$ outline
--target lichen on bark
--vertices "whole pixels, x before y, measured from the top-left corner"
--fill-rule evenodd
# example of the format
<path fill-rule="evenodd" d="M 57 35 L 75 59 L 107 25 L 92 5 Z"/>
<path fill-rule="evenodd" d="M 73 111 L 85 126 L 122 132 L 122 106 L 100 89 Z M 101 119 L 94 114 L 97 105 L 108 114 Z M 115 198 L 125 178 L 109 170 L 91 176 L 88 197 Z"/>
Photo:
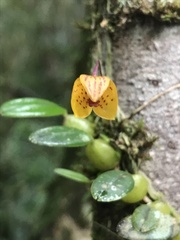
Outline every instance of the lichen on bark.
<path fill-rule="evenodd" d="M 87 3 L 91 8 L 91 19 L 94 27 L 98 27 L 100 20 L 100 26 L 106 29 L 111 32 L 116 30 L 117 28 L 122 26 L 126 23 L 132 21 L 135 15 L 142 14 L 147 16 L 151 16 L 161 21 L 170 22 L 180 22 L 180 0 L 118 0 L 110 1 L 112 0 L 103 1 L 91 0 Z"/>

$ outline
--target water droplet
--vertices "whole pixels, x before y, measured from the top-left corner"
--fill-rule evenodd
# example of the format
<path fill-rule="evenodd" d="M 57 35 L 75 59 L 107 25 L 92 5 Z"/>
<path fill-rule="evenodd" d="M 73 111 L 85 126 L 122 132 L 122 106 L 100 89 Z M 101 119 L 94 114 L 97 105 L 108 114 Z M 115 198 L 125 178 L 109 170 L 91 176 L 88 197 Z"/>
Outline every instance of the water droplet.
<path fill-rule="evenodd" d="M 111 190 L 113 191 L 117 191 L 117 187 L 115 186 L 111 186 Z"/>

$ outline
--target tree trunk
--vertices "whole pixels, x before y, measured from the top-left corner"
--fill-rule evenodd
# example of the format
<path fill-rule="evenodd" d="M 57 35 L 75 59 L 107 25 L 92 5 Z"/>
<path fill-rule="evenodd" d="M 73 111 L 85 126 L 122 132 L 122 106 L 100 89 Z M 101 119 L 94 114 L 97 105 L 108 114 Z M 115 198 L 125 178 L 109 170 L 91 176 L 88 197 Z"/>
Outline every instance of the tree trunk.
<path fill-rule="evenodd" d="M 135 22 L 126 29 L 119 32 L 117 38 L 113 42 L 113 75 L 119 87 L 120 105 L 125 113 L 129 114 L 136 108 L 153 97 L 155 95 L 162 92 L 172 86 L 180 83 L 180 26 L 168 26 L 151 18 L 145 20 Z M 145 162 L 142 168 L 153 181 L 154 186 L 159 190 L 162 191 L 174 207 L 178 208 L 179 204 L 180 194 L 178 190 L 180 186 L 179 169 L 180 151 L 180 117 L 180 90 L 177 88 L 158 99 L 141 111 L 138 117 L 143 118 L 148 128 L 159 136 L 159 139 L 151 151 L 152 161 Z"/>
<path fill-rule="evenodd" d="M 130 1 L 101 1 L 95 0 L 92 5 L 93 10 L 91 27 L 95 38 L 95 46 L 92 59 L 101 59 L 103 64 L 104 73 L 112 78 L 116 83 L 118 87 L 120 106 L 127 116 L 140 106 L 156 95 L 160 94 L 155 101 L 150 101 L 146 108 L 136 114 L 135 118 L 143 118 L 148 128 L 153 132 L 159 136 L 159 138 L 151 151 L 152 160 L 145 162 L 142 167 L 143 171 L 149 176 L 155 188 L 163 193 L 173 207 L 180 211 L 179 207 L 180 192 L 179 194 L 180 183 L 179 172 L 180 166 L 179 162 L 180 158 L 180 26 L 178 22 L 180 18 L 180 3 L 177 1 L 173 1 L 167 5 L 161 1 L 142 1 L 141 5 L 135 1 L 130 5 Z M 103 211 L 102 204 L 96 204 L 96 211 L 99 213 Z M 97 219 L 97 212 L 95 215 L 95 221 L 101 224 L 103 218 Z M 111 218 L 117 219 L 117 211 Z M 97 223 L 93 229 L 97 234 Z M 102 239 L 111 239 L 104 236 Z M 94 239 L 100 239 L 100 235 Z M 167 23 L 165 20 L 172 21 Z"/>

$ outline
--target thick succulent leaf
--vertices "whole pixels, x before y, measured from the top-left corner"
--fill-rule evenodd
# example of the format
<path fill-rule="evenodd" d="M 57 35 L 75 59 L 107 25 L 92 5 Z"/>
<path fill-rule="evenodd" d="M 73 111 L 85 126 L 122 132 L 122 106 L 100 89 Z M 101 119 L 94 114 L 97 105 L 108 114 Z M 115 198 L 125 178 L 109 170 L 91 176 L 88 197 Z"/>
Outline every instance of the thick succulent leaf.
<path fill-rule="evenodd" d="M 52 147 L 78 147 L 87 145 L 88 143 L 92 141 L 92 137 L 87 134 L 84 132 L 78 129 L 68 127 L 64 126 L 52 126 L 54 127 L 50 127 L 42 129 L 41 129 L 35 132 L 30 135 L 29 140 L 35 144 L 44 145 Z"/>
<path fill-rule="evenodd" d="M 129 173 L 122 171 L 116 170 L 112 170 L 101 174 L 93 181 L 91 188 L 91 193 L 94 199 L 101 202 L 109 202 L 116 201 L 120 199 L 126 195 L 129 191 L 131 191 L 134 186 L 134 181 L 132 177 Z"/>
<path fill-rule="evenodd" d="M 72 180 L 79 182 L 85 183 L 89 183 L 90 181 L 90 179 L 89 179 L 84 175 L 80 173 L 70 170 L 62 168 L 58 168 L 54 169 L 54 172 L 58 174 L 59 175 Z"/>
<path fill-rule="evenodd" d="M 66 110 L 55 103 L 44 99 L 34 98 L 21 98 L 17 99 L 11 100 L 2 104 L 0 108 L 0 113 L 2 116 L 9 117 L 21 118 L 34 117 L 48 117 L 62 115 L 66 114 Z"/>
<path fill-rule="evenodd" d="M 132 216 L 127 217 L 120 222 L 117 227 L 117 229 L 118 235 L 124 239 L 133 240 L 167 240 L 172 238 L 177 235 L 180 230 L 179 226 L 175 219 L 169 215 L 160 213 L 160 219 L 158 225 L 152 230 L 147 232 L 141 233 L 143 232 L 138 231 L 133 227 L 132 222 Z"/>
<path fill-rule="evenodd" d="M 133 226 L 137 231 L 142 232 L 147 232 L 152 230 L 157 227 L 161 216 L 160 212 L 144 204 L 137 208 L 135 210 L 132 216 L 132 222 Z"/>

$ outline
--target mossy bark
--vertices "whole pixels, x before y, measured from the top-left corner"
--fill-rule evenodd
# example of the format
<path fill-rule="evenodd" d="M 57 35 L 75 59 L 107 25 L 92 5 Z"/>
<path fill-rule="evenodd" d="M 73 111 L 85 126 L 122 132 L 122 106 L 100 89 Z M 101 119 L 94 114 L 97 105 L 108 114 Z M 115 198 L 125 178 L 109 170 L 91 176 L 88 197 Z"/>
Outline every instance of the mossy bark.
<path fill-rule="evenodd" d="M 151 1 L 146 0 L 122 1 L 101 1 L 95 0 L 89 2 L 91 19 L 90 26 L 95 45 L 92 54 L 92 61 L 100 59 L 103 66 L 103 73 L 113 78 L 117 85 L 119 90 L 119 104 L 123 111 L 128 115 L 136 108 L 149 100 L 155 95 L 174 85 L 180 84 L 180 3 L 178 0 L 170 1 L 157 0 Z M 142 166 L 143 171 L 150 177 L 154 186 L 165 195 L 172 206 L 179 210 L 179 200 L 180 196 L 178 192 L 180 184 L 179 173 L 178 169 L 180 156 L 179 151 L 180 146 L 179 115 L 179 108 L 180 90 L 177 88 L 167 94 L 165 94 L 136 115 L 135 118 L 143 118 L 148 128 L 159 136 L 159 139 L 151 151 L 152 161 L 149 161 Z M 109 221 L 115 225 L 118 225 L 118 215 L 121 219 L 121 211 L 118 211 L 116 204 L 109 209 L 111 213 L 104 210 L 104 205 L 100 204 L 96 204 L 95 206 L 93 239 L 117 239 L 109 237 L 107 231 L 101 231 L 101 224 L 108 228 L 108 221 L 104 222 L 105 217 L 109 217 Z M 106 216 L 102 216 L 102 211 L 105 211 Z M 115 232 L 114 225 L 111 230 Z"/>

